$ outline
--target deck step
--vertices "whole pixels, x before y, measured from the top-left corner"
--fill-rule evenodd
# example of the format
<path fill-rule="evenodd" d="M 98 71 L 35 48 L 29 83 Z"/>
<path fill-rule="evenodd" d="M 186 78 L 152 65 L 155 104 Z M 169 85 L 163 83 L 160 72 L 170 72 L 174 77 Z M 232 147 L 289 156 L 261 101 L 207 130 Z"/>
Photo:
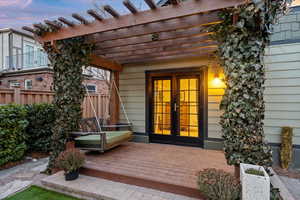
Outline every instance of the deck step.
<path fill-rule="evenodd" d="M 169 180 L 162 180 L 159 175 L 157 176 L 145 176 L 145 174 L 141 174 L 137 171 L 134 173 L 126 171 L 123 169 L 118 170 L 109 168 L 105 168 L 98 163 L 96 164 L 88 163 L 81 169 L 80 173 L 88 176 L 101 178 L 104 179 L 122 183 L 127 184 L 143 187 L 170 193 L 187 196 L 199 199 L 204 198 L 200 194 L 198 188 L 194 187 L 194 183 L 192 188 L 190 185 L 181 183 L 177 180 L 173 182 Z"/>
<path fill-rule="evenodd" d="M 113 181 L 105 179 L 92 177 L 90 176 L 80 175 L 78 179 L 73 181 L 65 181 L 64 178 L 63 172 L 59 172 L 55 174 L 45 178 L 41 181 L 44 186 L 50 189 L 60 192 L 66 193 L 70 195 L 86 199 L 112 200 L 197 200 L 194 198 L 175 194 L 147 188 L 137 186 Z"/>

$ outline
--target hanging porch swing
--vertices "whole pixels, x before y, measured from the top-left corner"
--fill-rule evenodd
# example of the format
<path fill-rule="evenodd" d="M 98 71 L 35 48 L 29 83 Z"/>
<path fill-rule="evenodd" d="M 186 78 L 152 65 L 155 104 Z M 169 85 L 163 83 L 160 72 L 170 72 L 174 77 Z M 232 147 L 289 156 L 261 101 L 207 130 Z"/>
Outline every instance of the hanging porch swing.
<path fill-rule="evenodd" d="M 94 114 L 94 118 L 83 119 L 80 124 L 80 132 L 72 132 L 71 135 L 75 137 L 75 147 L 83 150 L 87 150 L 104 152 L 131 140 L 133 137 L 132 129 L 132 125 L 129 120 L 123 103 L 118 89 L 114 80 L 111 80 L 110 83 L 108 100 L 105 106 L 105 113 L 103 118 L 98 117 L 91 99 L 90 94 L 86 85 L 85 87 L 90 104 Z M 117 95 L 124 115 L 126 119 L 127 123 L 119 123 L 113 124 L 109 123 L 110 121 L 110 116 L 109 112 L 110 110 L 111 94 L 114 88 Z"/>

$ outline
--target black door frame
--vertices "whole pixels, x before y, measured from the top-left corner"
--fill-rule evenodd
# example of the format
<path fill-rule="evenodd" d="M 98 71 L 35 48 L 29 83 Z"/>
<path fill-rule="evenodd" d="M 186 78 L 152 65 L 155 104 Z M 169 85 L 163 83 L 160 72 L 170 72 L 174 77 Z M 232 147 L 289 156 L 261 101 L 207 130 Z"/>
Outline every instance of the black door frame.
<path fill-rule="evenodd" d="M 174 69 L 152 70 L 146 71 L 146 131 L 150 142 L 159 143 L 172 144 L 190 146 L 203 147 L 204 141 L 207 137 L 207 115 L 208 117 L 207 108 L 208 104 L 207 97 L 207 68 L 203 66 L 204 67 L 198 67 L 179 69 Z M 198 95 L 199 107 L 198 106 L 199 124 L 199 137 L 197 138 L 188 137 L 180 136 L 175 137 L 174 135 L 163 135 L 153 134 L 152 131 L 153 115 L 152 110 L 153 86 L 152 82 L 154 78 L 174 77 L 174 75 L 179 76 L 186 76 L 184 77 L 199 75 L 199 85 L 200 95 Z M 174 104 L 172 101 L 171 105 L 171 110 L 174 110 Z M 175 86 L 171 82 L 171 89 L 173 90 Z M 178 113 L 173 113 L 172 118 Z M 178 127 L 174 128 L 178 131 Z M 172 96 L 172 100 L 174 100 L 173 96 Z M 171 94 L 174 95 L 173 92 Z"/>

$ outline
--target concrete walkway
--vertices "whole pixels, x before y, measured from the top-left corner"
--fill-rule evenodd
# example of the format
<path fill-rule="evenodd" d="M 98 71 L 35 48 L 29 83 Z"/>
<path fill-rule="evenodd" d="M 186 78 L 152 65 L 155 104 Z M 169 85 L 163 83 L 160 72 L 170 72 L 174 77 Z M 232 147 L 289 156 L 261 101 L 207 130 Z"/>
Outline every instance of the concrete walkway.
<path fill-rule="evenodd" d="M 40 180 L 48 175 L 43 174 L 39 173 L 46 169 L 48 161 L 48 158 L 43 158 L 38 160 L 36 159 L 32 159 L 31 161 L 14 167 L 0 171 L 0 199 L 2 199 L 15 193 L 27 187 L 32 184 L 35 184 L 40 185 Z"/>
<path fill-rule="evenodd" d="M 300 199 L 300 179 L 292 178 L 290 178 L 286 176 L 279 176 L 281 180 L 285 185 L 289 191 L 293 196 L 296 200 Z"/>

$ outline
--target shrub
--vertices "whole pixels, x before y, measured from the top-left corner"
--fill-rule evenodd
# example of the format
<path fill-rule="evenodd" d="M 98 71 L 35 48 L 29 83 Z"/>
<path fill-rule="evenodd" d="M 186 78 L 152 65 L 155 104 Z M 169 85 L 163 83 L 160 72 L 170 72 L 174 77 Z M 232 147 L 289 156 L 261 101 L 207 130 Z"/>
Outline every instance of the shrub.
<path fill-rule="evenodd" d="M 80 153 L 80 151 L 74 148 L 62 152 L 60 153 L 56 161 L 57 165 L 56 163 L 57 167 L 58 167 L 62 169 L 67 173 L 71 172 L 76 171 L 81 167 L 83 166 L 85 158 L 83 154 Z"/>
<path fill-rule="evenodd" d="M 25 135 L 25 129 L 29 122 L 26 119 L 26 109 L 20 105 L 15 105 L 13 104 L 11 105 L 0 106 L 0 166 L 5 164 L 11 161 L 16 161 L 22 159 L 26 150 Z"/>
<path fill-rule="evenodd" d="M 55 115 L 55 111 L 54 106 L 53 104 L 41 103 L 42 104 L 37 104 L 25 105 L 25 107 L 27 111 L 27 119 L 29 123 L 26 129 L 27 138 L 26 142 L 30 151 L 45 152 L 50 152 L 51 146 L 51 138 L 53 134 L 52 129 L 54 125 Z"/>
<path fill-rule="evenodd" d="M 240 198 L 241 187 L 239 181 L 232 175 L 222 170 L 212 169 L 203 169 L 205 170 L 199 172 L 198 183 L 199 189 L 202 195 L 204 195 L 207 199 L 212 200 L 236 200 Z"/>

